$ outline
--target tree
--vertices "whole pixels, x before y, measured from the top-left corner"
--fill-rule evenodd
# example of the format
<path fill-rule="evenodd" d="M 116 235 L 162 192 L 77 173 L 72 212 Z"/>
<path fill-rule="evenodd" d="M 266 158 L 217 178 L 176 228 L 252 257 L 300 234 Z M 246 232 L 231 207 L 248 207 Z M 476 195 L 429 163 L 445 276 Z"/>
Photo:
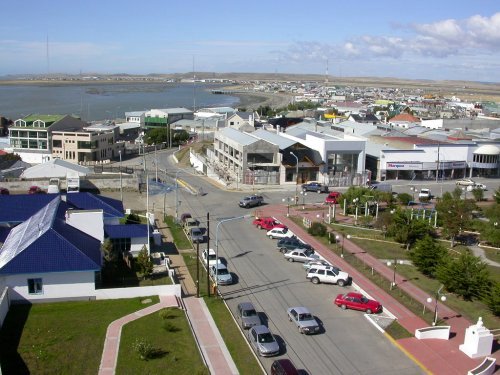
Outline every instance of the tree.
<path fill-rule="evenodd" d="M 500 283 L 495 281 L 488 295 L 485 300 L 492 313 L 496 316 L 500 316 Z"/>
<path fill-rule="evenodd" d="M 143 276 L 144 280 L 145 279 L 151 275 L 153 270 L 153 263 L 148 253 L 147 248 L 148 247 L 144 246 L 143 247 L 139 253 L 137 259 L 137 264 L 139 268 L 140 272 Z"/>
<path fill-rule="evenodd" d="M 444 247 L 437 243 L 435 239 L 428 235 L 427 234 L 424 238 L 416 241 L 414 249 L 410 253 L 410 257 L 413 263 L 423 274 L 431 277 L 435 277 L 435 272 L 438 265 L 441 264 L 448 255 L 447 251 Z"/>
<path fill-rule="evenodd" d="M 401 193 L 397 195 L 397 198 L 401 204 L 406 206 L 410 203 L 409 202 L 413 200 L 413 196 L 407 193 Z"/>
<path fill-rule="evenodd" d="M 474 203 L 468 200 L 462 200 L 461 197 L 462 192 L 460 188 L 456 188 L 452 193 L 447 192 L 443 194 L 442 198 L 436 205 L 436 210 L 438 211 L 438 215 L 442 224 L 443 234 L 447 236 L 451 239 L 451 247 L 454 247 L 456 236 L 460 234 L 471 222 L 471 213 L 475 207 Z"/>
<path fill-rule="evenodd" d="M 491 283 L 487 266 L 480 258 L 472 255 L 468 250 L 460 255 L 457 259 L 449 259 L 441 263 L 436 270 L 436 278 L 441 281 L 448 291 L 452 292 L 462 297 L 466 300 L 470 301 L 476 298 L 486 297 L 487 293 L 491 287 Z"/>
<path fill-rule="evenodd" d="M 169 128 L 165 127 L 159 127 L 161 128 L 156 128 L 149 130 L 146 134 L 144 138 L 145 143 L 149 145 L 155 144 L 168 143 L 169 143 Z"/>
<path fill-rule="evenodd" d="M 175 132 L 174 130 L 172 137 L 172 141 L 173 145 L 175 145 L 184 144 L 189 138 L 189 134 L 187 131 L 183 130 L 176 130 Z"/>
<path fill-rule="evenodd" d="M 101 248 L 105 262 L 105 267 L 107 265 L 106 264 L 115 263 L 118 261 L 120 255 L 118 250 L 114 248 L 113 244 L 109 238 L 105 239 L 105 240 L 101 246 Z"/>
<path fill-rule="evenodd" d="M 434 236 L 434 231 L 433 229 L 426 220 L 416 218 L 412 218 L 410 210 L 395 210 L 392 217 L 392 222 L 387 228 L 387 234 L 395 239 L 395 241 L 406 245 L 407 251 L 414 244 L 416 240 L 430 234 Z"/>
<path fill-rule="evenodd" d="M 476 201 L 482 201 L 484 198 L 484 193 L 483 189 L 479 188 L 474 188 L 473 190 L 472 188 L 472 193 Z"/>
<path fill-rule="evenodd" d="M 495 192 L 493 197 L 494 197 L 496 203 L 499 204 L 500 204 L 500 186 Z"/>

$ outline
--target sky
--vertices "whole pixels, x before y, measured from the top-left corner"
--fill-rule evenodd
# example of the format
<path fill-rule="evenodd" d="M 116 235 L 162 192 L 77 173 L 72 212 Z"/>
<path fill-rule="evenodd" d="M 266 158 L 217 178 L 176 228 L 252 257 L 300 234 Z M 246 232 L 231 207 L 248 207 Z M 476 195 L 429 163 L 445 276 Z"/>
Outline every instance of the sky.
<path fill-rule="evenodd" d="M 140 1 L 90 0 L 26 0 L 22 1 L 4 1 L 1 7 L 0 40 L 0 75 L 56 73 L 127 73 L 132 74 L 167 73 L 185 73 L 195 71 L 226 73 L 231 72 L 325 74 L 341 77 L 387 77 L 416 79 L 500 82 L 500 2 L 496 0 L 422 0 L 416 1 L 368 0 L 348 1 L 328 0 L 296 1 L 266 0 L 240 1 L 144 0 Z"/>

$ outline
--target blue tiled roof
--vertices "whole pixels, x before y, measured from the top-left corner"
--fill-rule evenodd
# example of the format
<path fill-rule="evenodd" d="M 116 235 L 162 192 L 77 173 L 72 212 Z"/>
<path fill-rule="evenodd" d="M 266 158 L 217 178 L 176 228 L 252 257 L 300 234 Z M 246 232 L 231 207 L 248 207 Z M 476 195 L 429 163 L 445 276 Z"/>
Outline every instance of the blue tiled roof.
<path fill-rule="evenodd" d="M 112 239 L 127 238 L 147 237 L 147 224 L 130 224 L 126 225 L 124 224 L 122 225 L 105 225 L 104 229 L 106 236 Z M 150 235 L 152 232 L 150 229 Z"/>
<path fill-rule="evenodd" d="M 0 250 L 0 274 L 39 273 L 99 270 L 101 263 L 100 241 L 67 224 L 62 219 L 56 218 L 62 203 L 60 198 L 52 196 L 52 201 L 27 220 L 11 230 L 5 242 Z"/>
<path fill-rule="evenodd" d="M 102 209 L 104 214 L 104 218 L 111 218 L 116 217 L 120 218 L 124 216 L 124 210 L 122 201 L 86 192 L 82 193 L 73 193 L 67 194 L 66 198 L 67 202 L 78 208 L 83 210 L 87 209 Z"/>
<path fill-rule="evenodd" d="M 6 242 L 5 241 L 9 233 L 12 228 L 10 227 L 0 227 L 0 243 Z"/>

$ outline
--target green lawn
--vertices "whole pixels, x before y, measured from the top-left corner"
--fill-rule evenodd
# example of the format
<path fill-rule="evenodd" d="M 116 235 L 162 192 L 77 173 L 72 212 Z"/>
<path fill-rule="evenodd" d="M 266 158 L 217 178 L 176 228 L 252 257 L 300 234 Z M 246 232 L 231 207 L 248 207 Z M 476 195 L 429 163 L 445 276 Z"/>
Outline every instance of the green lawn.
<path fill-rule="evenodd" d="M 12 305 L 0 333 L 0 360 L 2 364 L 2 370 L 4 374 L 24 373 L 41 374 L 97 374 L 102 353 L 106 330 L 111 322 L 123 316 L 158 302 L 158 296 L 151 297 L 153 302 L 148 305 L 140 302 L 146 298 L 93 301 L 68 302 L 26 305 Z"/>
<path fill-rule="evenodd" d="M 165 222 L 168 226 L 172 235 L 175 246 L 179 249 L 192 249 L 192 244 L 188 239 L 181 226 L 175 223 L 173 216 L 165 216 Z"/>
<path fill-rule="evenodd" d="M 209 374 L 208 370 L 204 365 L 198 351 L 184 312 L 177 308 L 169 308 L 146 316 L 125 325 L 122 330 L 119 355 L 116 372 L 118 374 L 183 374 L 188 375 Z M 142 360 L 132 346 L 136 339 L 145 339 L 156 350 L 152 359 Z M 165 313 L 165 318 L 161 317 Z"/>
<path fill-rule="evenodd" d="M 375 241 L 374 239 L 383 239 L 382 234 L 377 235 L 377 232 L 360 230 L 361 229 L 335 225 L 330 226 L 335 232 L 340 232 L 344 235 L 350 234 L 354 236 L 365 237 L 366 239 L 354 238 L 350 239 L 368 253 L 379 259 L 409 259 L 406 250 L 397 243 Z M 390 281 L 365 266 L 362 261 L 344 251 L 345 259 L 348 262 L 376 284 L 397 299 L 409 309 L 430 323 L 433 318 L 428 309 L 423 315 L 423 305 L 399 289 L 390 290 Z M 500 319 L 492 314 L 484 303 L 476 300 L 472 302 L 466 301 L 452 294 L 448 294 L 446 304 L 452 309 L 474 322 L 482 315 L 486 327 L 495 328 L 500 325 Z M 414 266 L 400 265 L 397 270 L 407 280 L 429 294 L 432 298 L 441 285 L 439 281 L 427 277 L 419 272 Z M 500 269 L 495 267 L 488 267 L 492 280 L 500 281 Z M 466 251 L 467 247 L 456 245 L 450 253 L 456 257 L 461 252 Z M 337 247 L 334 243 L 329 246 L 332 251 L 340 255 L 341 251 L 341 243 Z M 318 238 L 326 245 L 329 237 Z M 301 221 L 295 218 L 296 222 L 302 225 Z M 442 244 L 449 249 L 449 243 Z"/>
<path fill-rule="evenodd" d="M 396 340 L 400 339 L 413 337 L 414 335 L 406 330 L 406 329 L 399 324 L 397 320 L 394 320 L 385 330 L 387 334 L 389 334 L 392 338 Z"/>
<path fill-rule="evenodd" d="M 241 333 L 239 327 L 235 324 L 229 311 L 221 298 L 208 297 L 206 273 L 200 262 L 198 261 L 200 273 L 199 286 L 200 284 L 200 296 L 204 297 L 205 301 L 218 328 L 239 371 L 243 375 L 247 374 L 251 375 L 256 374 L 260 374 L 262 371 Z M 196 252 L 183 254 L 184 260 L 192 278 L 196 281 L 196 271 L 197 263 Z"/>

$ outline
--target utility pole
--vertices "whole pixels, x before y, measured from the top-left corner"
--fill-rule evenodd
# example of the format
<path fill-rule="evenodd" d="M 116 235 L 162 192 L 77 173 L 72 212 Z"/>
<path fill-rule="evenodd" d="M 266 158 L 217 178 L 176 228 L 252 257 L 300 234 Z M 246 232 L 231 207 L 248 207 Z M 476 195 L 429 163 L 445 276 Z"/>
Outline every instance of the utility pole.
<path fill-rule="evenodd" d="M 199 260 L 199 241 L 197 241 L 197 245 L 196 249 L 197 253 L 196 259 L 197 259 L 196 265 L 197 263 L 196 280 L 196 295 L 198 299 L 199 297 Z"/>
<path fill-rule="evenodd" d="M 209 298 L 210 296 L 210 283 L 209 272 L 208 255 L 208 251 L 210 247 L 209 245 L 210 241 L 210 222 L 209 218 L 210 216 L 208 211 L 207 214 L 207 258 L 207 273 L 206 278 L 207 276 L 207 294 Z"/>

